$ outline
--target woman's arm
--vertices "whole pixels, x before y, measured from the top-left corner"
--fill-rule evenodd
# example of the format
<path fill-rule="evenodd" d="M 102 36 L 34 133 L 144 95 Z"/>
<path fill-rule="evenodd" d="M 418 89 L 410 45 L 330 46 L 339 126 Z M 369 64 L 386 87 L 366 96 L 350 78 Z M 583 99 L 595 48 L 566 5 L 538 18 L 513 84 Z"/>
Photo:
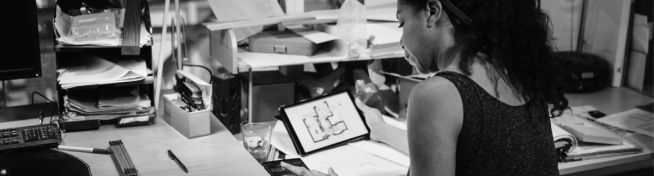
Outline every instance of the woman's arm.
<path fill-rule="evenodd" d="M 455 175 L 456 157 L 456 148 L 458 137 L 463 121 L 463 109 L 461 99 L 457 89 L 450 81 L 440 77 L 434 77 L 419 84 L 414 88 L 409 99 L 408 120 L 408 141 L 410 153 L 411 165 L 410 167 L 412 175 Z"/>
<path fill-rule="evenodd" d="M 357 106 L 363 113 L 366 119 L 366 123 L 369 127 L 371 131 L 371 139 L 375 141 L 381 142 L 386 144 L 408 155 L 409 153 L 409 148 L 408 144 L 407 131 L 387 124 L 382 120 L 382 115 L 378 109 L 372 108 L 367 106 L 357 99 L 354 100 Z"/>

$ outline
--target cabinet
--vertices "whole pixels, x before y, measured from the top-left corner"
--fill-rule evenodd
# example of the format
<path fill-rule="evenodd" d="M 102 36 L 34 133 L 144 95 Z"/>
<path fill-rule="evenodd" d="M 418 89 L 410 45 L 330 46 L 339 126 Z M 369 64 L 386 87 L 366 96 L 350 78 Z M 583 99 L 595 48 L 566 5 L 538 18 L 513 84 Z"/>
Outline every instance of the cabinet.
<path fill-rule="evenodd" d="M 146 78 L 141 80 L 109 84 L 94 84 L 66 89 L 62 87 L 59 79 L 56 86 L 58 93 L 59 111 L 65 118 L 76 117 L 75 113 L 68 112 L 66 107 L 72 105 L 66 101 L 66 97 L 73 92 L 97 92 L 98 94 L 89 94 L 99 96 L 100 91 L 109 92 L 131 86 L 149 98 L 151 107 L 148 113 L 122 113 L 118 115 L 114 114 L 110 117 L 100 118 L 86 118 L 85 120 L 92 120 L 110 124 L 114 123 L 118 126 L 123 126 L 147 124 L 155 123 L 154 96 L 154 81 L 152 61 L 152 37 L 146 45 L 141 46 L 140 41 L 140 34 L 143 24 L 148 33 L 152 34 L 148 3 L 144 0 L 123 0 L 110 2 L 120 2 L 120 6 L 125 8 L 123 27 L 122 30 L 122 42 L 121 46 L 78 46 L 64 45 L 56 41 L 54 46 L 56 61 L 56 68 L 60 69 L 68 63 L 75 62 L 92 57 L 98 57 L 111 62 L 113 61 L 129 59 L 144 62 L 147 69 L 147 74 Z M 62 11 L 66 12 L 71 9 L 70 3 L 74 0 L 59 0 L 58 4 Z M 61 73 L 57 73 L 58 78 Z M 110 0 L 105 1 L 109 4 Z"/>

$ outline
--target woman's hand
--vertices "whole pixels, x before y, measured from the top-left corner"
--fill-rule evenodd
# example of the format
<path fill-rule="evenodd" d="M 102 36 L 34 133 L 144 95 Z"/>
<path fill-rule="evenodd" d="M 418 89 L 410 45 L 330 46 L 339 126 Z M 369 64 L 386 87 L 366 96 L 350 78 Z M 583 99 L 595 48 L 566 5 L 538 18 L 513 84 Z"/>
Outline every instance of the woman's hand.
<path fill-rule="evenodd" d="M 381 131 L 381 127 L 385 122 L 383 121 L 381 112 L 378 109 L 370 107 L 366 105 L 362 102 L 359 99 L 355 98 L 355 103 L 358 108 L 362 111 L 364 116 L 366 120 L 366 122 L 371 131 L 370 134 L 371 139 L 375 141 L 380 141 L 381 143 L 381 136 L 379 132 Z"/>
<path fill-rule="evenodd" d="M 294 166 L 290 164 L 283 162 L 281 162 L 280 165 L 284 168 L 299 176 L 338 176 L 333 170 L 332 168 L 329 168 L 328 173 L 329 171 L 329 174 L 325 174 L 321 172 L 317 171 L 314 170 L 310 171 L 306 168 L 302 167 Z"/>

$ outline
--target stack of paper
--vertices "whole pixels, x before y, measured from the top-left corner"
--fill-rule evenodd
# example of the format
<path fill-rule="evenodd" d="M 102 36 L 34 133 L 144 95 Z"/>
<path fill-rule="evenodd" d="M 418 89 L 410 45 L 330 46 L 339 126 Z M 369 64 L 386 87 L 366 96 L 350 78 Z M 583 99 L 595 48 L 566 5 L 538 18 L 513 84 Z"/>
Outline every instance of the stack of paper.
<path fill-rule="evenodd" d="M 92 85 L 114 84 L 115 83 L 128 82 L 144 80 L 147 76 L 148 71 L 144 60 L 122 59 L 116 58 L 109 61 L 94 55 L 85 54 L 79 57 L 67 59 L 64 65 L 59 71 L 59 75 L 58 80 L 63 89 L 68 89 L 76 87 Z"/>
<path fill-rule="evenodd" d="M 93 89 L 71 90 L 64 98 L 64 106 L 66 110 L 66 115 L 68 120 L 88 120 L 92 119 L 107 120 L 130 115 L 149 115 L 154 113 L 150 100 L 145 91 L 140 92 L 137 86 L 129 86 L 127 87 L 109 87 L 101 89 Z"/>

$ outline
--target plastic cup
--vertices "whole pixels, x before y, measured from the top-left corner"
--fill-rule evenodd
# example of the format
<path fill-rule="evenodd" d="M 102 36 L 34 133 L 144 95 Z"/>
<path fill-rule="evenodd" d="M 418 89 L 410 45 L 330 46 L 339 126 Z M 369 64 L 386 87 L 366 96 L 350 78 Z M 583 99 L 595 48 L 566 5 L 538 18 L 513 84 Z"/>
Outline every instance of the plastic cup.
<path fill-rule="evenodd" d="M 263 123 L 249 123 L 243 125 L 242 128 L 243 140 L 243 144 L 247 151 L 260 163 L 264 162 L 267 158 L 270 147 L 271 130 L 271 126 L 267 124 Z"/>

